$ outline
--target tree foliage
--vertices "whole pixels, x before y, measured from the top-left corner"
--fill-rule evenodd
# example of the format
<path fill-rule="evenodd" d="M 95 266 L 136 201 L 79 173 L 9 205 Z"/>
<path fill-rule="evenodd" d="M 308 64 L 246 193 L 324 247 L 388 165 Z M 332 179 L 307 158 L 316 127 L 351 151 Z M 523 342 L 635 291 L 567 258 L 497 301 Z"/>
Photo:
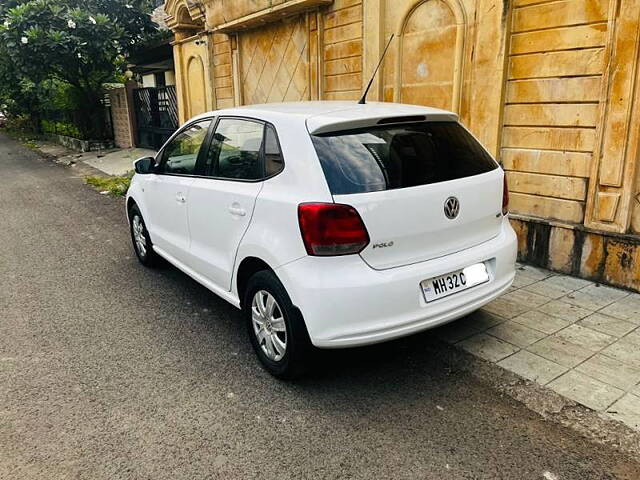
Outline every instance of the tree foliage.
<path fill-rule="evenodd" d="M 37 90 L 47 84 L 60 86 L 65 83 L 71 87 L 67 93 L 70 100 L 74 102 L 81 117 L 79 126 L 92 136 L 100 136 L 103 121 L 100 104 L 102 84 L 114 80 L 119 70 L 124 64 L 125 55 L 156 30 L 149 15 L 153 5 L 153 0 L 5 0 L 0 8 L 0 80 L 12 80 L 16 86 L 27 82 Z M 42 98 L 43 91 L 32 91 L 30 95 Z M 21 101 L 15 91 L 11 91 L 14 100 Z M 15 90 L 14 86 L 3 89 Z"/>

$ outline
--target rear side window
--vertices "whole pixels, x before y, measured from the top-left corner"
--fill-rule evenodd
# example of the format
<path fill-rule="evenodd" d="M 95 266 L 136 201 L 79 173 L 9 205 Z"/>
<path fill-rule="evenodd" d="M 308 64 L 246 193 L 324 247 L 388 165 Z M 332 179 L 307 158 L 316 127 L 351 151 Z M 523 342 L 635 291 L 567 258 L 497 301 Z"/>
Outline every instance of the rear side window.
<path fill-rule="evenodd" d="M 498 165 L 478 142 L 458 122 L 423 122 L 412 124 L 379 126 L 331 134 L 311 136 L 332 194 L 349 194 L 388 190 L 430 184 L 478 175 L 496 169 Z"/>
<path fill-rule="evenodd" d="M 284 161 L 275 130 L 271 125 L 266 125 L 265 130 L 264 158 L 265 162 L 265 173 L 267 177 L 274 175 L 283 170 L 284 166 Z"/>
<path fill-rule="evenodd" d="M 242 119 L 226 118 L 220 120 L 213 137 L 214 143 L 211 152 L 217 156 L 217 161 L 213 168 L 215 177 L 242 180 L 254 180 L 262 178 L 262 168 L 260 157 L 263 139 L 264 127 L 262 123 Z"/>

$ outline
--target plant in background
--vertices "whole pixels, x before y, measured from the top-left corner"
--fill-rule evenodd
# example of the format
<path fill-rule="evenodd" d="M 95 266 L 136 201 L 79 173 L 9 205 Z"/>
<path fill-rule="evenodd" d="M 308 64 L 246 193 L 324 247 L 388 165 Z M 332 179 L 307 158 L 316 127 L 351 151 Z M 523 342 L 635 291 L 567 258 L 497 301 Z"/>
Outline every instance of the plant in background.
<path fill-rule="evenodd" d="M 83 136 L 79 129 L 73 124 L 68 122 L 61 122 L 44 119 L 42 122 L 42 131 L 45 133 L 55 134 L 68 136 L 82 139 Z"/>
<path fill-rule="evenodd" d="M 49 82 L 49 86 L 63 84 L 68 86 L 65 96 L 77 112 L 77 124 L 84 137 L 103 139 L 105 131 L 105 117 L 102 105 L 102 84 L 114 79 L 124 63 L 124 55 L 156 30 L 148 14 L 154 6 L 152 0 L 9 0 L 0 5 L 0 65 L 0 78 L 3 70 L 13 85 L 22 81 L 31 82 L 32 88 L 38 90 Z M 32 95 L 27 99 L 24 91 L 13 86 L 0 97 L 11 99 L 20 104 L 33 103 L 37 106 L 32 112 L 42 112 L 44 92 L 26 91 Z"/>
<path fill-rule="evenodd" d="M 100 193 L 107 193 L 118 196 L 123 196 L 127 193 L 133 174 L 119 177 L 100 177 L 94 176 L 86 177 L 85 180 L 87 184 L 91 185 L 100 191 Z"/>

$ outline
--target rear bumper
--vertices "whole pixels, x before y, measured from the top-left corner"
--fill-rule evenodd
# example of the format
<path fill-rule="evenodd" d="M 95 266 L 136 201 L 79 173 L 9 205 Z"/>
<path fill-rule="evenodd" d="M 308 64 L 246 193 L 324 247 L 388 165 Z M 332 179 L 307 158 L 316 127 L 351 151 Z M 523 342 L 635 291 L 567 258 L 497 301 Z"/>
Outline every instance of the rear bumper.
<path fill-rule="evenodd" d="M 357 255 L 338 257 L 305 257 L 280 267 L 276 271 L 295 304 L 302 311 L 312 343 L 317 347 L 336 348 L 378 343 L 441 325 L 459 318 L 481 307 L 507 290 L 514 280 L 517 240 L 508 220 L 504 219 L 498 236 L 484 243 L 451 255 L 407 266 L 382 270 L 373 270 Z M 486 262 L 490 276 L 490 281 L 467 290 L 429 303 L 425 302 L 419 283 L 423 280 L 450 272 L 478 262 Z"/>

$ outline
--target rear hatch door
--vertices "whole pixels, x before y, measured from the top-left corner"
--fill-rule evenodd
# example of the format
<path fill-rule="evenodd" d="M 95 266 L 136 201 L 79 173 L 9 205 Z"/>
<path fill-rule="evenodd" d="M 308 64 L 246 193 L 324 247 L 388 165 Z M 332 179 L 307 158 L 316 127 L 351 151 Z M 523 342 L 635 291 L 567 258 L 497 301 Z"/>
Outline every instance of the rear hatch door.
<path fill-rule="evenodd" d="M 453 253 L 484 242 L 496 236 L 500 232 L 503 182 L 503 172 L 487 152 L 467 130 L 456 121 L 438 121 L 379 125 L 311 136 L 335 202 L 353 205 L 361 216 L 368 231 L 371 241 L 361 253 L 362 258 L 374 269 L 385 269 L 420 262 Z"/>

